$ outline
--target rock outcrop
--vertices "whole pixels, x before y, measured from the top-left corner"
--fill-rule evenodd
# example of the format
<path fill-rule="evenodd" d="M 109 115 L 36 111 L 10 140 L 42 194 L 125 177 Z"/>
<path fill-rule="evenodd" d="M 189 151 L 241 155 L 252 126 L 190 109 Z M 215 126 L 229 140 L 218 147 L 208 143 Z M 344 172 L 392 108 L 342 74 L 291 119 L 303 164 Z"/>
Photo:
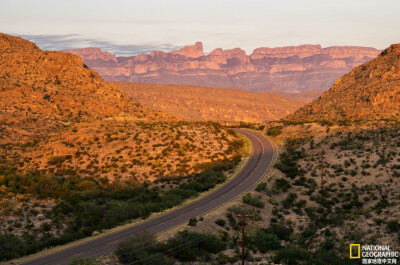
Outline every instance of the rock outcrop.
<path fill-rule="evenodd" d="M 90 48 L 65 51 L 81 56 L 85 63 L 96 71 L 108 81 L 124 81 L 140 83 L 153 83 L 208 86 L 213 87 L 238 87 L 252 91 L 279 90 L 291 93 L 308 90 L 328 89 L 338 77 L 348 72 L 353 68 L 374 58 L 379 54 L 378 50 L 372 48 L 345 46 L 338 46 L 323 48 L 319 45 L 307 45 L 273 48 L 258 48 L 250 55 L 246 55 L 245 51 L 239 48 L 224 50 L 220 48 L 214 50 L 207 55 L 203 54 L 202 42 L 198 42 L 194 45 L 187 46 L 179 50 L 170 52 L 154 51 L 149 54 L 144 54 L 128 57 L 116 57 L 107 52 L 103 52 L 98 49 Z"/>
<path fill-rule="evenodd" d="M 377 119 L 400 119 L 400 44 L 394 44 L 387 49 L 381 52 L 379 56 L 375 59 L 357 67 L 347 74 L 337 79 L 331 88 L 320 97 L 297 111 L 288 117 L 289 120 L 343 120 L 347 119 L 351 120 L 360 119 L 366 120 Z"/>
<path fill-rule="evenodd" d="M 169 52 L 172 54 L 176 54 L 184 56 L 190 58 L 197 58 L 203 56 L 203 47 L 201 42 L 196 42 L 195 45 L 188 46 L 184 47 L 177 51 L 175 51 Z"/>

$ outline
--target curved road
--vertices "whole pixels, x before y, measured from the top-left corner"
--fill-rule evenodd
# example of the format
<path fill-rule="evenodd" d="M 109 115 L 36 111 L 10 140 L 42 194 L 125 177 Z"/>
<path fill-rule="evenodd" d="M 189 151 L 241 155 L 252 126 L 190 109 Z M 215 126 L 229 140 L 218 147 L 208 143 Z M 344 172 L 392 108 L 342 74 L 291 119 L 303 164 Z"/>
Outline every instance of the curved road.
<path fill-rule="evenodd" d="M 274 152 L 272 144 L 263 136 L 250 130 L 240 129 L 234 129 L 235 131 L 244 135 L 251 141 L 252 147 L 252 154 L 244 168 L 239 173 L 236 177 L 220 188 L 203 198 L 179 209 L 159 217 L 137 225 L 94 240 L 41 257 L 21 263 L 19 264 L 34 265 L 56 265 L 69 264 L 72 257 L 95 257 L 111 253 L 121 239 L 132 235 L 139 231 L 146 230 L 153 234 L 157 234 L 186 222 L 191 218 L 199 216 L 209 212 L 231 200 L 248 190 L 260 180 L 268 170 L 272 163 L 274 156 Z"/>

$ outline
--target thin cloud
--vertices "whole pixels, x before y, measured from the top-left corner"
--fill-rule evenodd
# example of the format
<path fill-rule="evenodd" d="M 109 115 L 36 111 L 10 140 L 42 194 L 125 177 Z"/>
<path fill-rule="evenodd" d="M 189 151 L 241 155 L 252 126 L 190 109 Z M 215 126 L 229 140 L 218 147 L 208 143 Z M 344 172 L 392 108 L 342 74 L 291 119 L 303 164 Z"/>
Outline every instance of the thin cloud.
<path fill-rule="evenodd" d="M 177 46 L 170 44 L 154 44 L 132 45 L 124 45 L 118 44 L 108 41 L 91 39 L 82 37 L 76 34 L 70 34 L 66 35 L 18 35 L 21 37 L 28 40 L 33 42 L 38 45 L 41 49 L 48 50 L 54 50 L 59 51 L 64 50 L 91 47 L 97 47 L 104 51 L 107 51 L 117 56 L 131 56 L 140 54 L 145 53 L 149 53 L 154 50 L 170 51 L 179 49 L 183 46 Z"/>

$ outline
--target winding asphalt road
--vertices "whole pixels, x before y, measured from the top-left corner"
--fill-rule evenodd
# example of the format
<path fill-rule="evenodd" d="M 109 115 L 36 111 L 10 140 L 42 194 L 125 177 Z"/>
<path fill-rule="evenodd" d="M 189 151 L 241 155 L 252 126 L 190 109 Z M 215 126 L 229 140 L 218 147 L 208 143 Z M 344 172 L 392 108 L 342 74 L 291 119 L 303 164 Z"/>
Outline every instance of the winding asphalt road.
<path fill-rule="evenodd" d="M 222 187 L 203 198 L 179 209 L 159 217 L 134 226 L 94 240 L 44 256 L 21 263 L 27 265 L 58 265 L 69 264 L 72 257 L 96 257 L 110 253 L 114 250 L 119 241 L 124 238 L 131 236 L 139 231 L 146 230 L 153 234 L 157 234 L 186 222 L 191 218 L 206 214 L 233 199 L 248 190 L 262 178 L 271 166 L 274 156 L 274 152 L 272 144 L 263 136 L 250 130 L 240 129 L 235 129 L 235 131 L 244 135 L 251 141 L 252 147 L 252 154 L 244 168 L 239 173 L 236 177 Z"/>

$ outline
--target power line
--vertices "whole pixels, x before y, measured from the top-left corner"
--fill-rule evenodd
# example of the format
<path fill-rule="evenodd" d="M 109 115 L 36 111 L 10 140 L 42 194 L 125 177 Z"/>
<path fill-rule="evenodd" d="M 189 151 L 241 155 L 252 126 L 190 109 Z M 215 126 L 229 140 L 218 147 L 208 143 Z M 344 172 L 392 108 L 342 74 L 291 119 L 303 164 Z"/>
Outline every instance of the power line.
<path fill-rule="evenodd" d="M 241 216 L 242 235 L 242 265 L 244 265 L 245 257 L 245 225 L 245 217 L 250 216 L 255 216 L 252 214 L 245 214 L 244 211 L 240 214 L 234 214 L 234 216 Z"/>
<path fill-rule="evenodd" d="M 325 152 L 321 151 L 320 159 L 321 163 L 321 192 L 320 190 L 321 194 L 321 197 L 324 197 L 324 153 Z"/>
<path fill-rule="evenodd" d="M 188 247 L 191 244 L 195 242 L 203 239 L 207 237 L 209 235 L 205 235 L 203 236 L 198 238 L 194 240 L 188 242 L 177 247 L 168 249 L 162 252 L 159 252 L 154 255 L 152 255 L 143 259 L 131 262 L 125 265 L 131 265 L 142 261 L 147 260 L 154 257 L 171 251 L 172 250 Z M 146 262 L 145 264 L 147 264 Z"/>

